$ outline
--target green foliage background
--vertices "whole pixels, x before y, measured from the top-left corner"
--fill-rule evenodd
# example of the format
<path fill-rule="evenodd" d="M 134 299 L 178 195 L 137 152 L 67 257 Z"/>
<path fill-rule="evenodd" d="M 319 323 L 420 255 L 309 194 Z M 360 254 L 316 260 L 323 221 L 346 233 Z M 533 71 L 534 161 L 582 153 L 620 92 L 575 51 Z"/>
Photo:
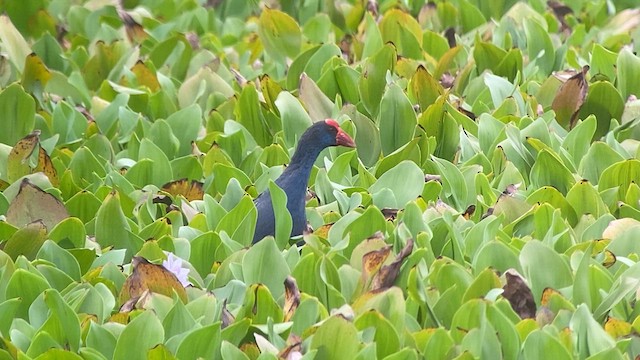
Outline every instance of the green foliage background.
<path fill-rule="evenodd" d="M 423 0 L 343 1 L 133 0 L 122 1 L 1 0 L 0 13 L 0 201 L 0 359 L 272 359 L 566 359 L 634 359 L 640 352 L 640 307 L 636 307 L 640 286 L 640 99 L 640 9 L 635 1 L 568 0 L 564 2 L 455 0 L 428 2 Z M 331 116 L 356 140 L 357 149 L 332 148 L 320 155 L 311 177 L 308 219 L 315 230 L 300 253 L 283 235 L 250 246 L 256 214 L 252 199 L 280 174 L 307 125 Z M 159 265 L 169 251 L 184 259 L 192 286 L 182 290 L 154 275 L 148 278 L 152 290 L 126 306 L 133 256 L 141 256 Z M 518 288 L 503 275 L 509 270 L 527 283 Z M 508 292 L 530 297 L 534 302 L 508 302 Z M 278 235 L 289 233 L 287 216 L 278 219 Z M 284 209 L 285 197 L 274 195 L 276 209 Z"/>

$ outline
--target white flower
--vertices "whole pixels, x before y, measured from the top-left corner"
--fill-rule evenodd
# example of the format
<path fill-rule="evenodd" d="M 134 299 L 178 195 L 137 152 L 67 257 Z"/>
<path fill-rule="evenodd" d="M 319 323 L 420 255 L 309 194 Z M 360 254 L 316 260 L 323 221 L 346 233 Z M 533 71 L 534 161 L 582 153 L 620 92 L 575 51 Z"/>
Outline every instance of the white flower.
<path fill-rule="evenodd" d="M 182 259 L 176 256 L 170 252 L 165 252 L 167 255 L 167 259 L 163 261 L 162 265 L 166 269 L 174 274 L 183 286 L 186 287 L 192 284 L 188 280 L 188 275 L 190 271 L 188 268 L 182 268 Z"/>

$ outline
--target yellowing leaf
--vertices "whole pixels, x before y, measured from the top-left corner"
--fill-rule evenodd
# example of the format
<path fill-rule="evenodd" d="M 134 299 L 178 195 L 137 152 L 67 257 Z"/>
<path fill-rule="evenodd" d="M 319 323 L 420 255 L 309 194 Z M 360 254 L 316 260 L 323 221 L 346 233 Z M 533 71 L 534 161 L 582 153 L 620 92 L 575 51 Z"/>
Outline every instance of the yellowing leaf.
<path fill-rule="evenodd" d="M 145 86 L 149 88 L 152 92 L 156 92 L 160 89 L 160 85 L 156 75 L 145 63 L 139 60 L 131 69 L 131 70 L 135 75 L 139 86 Z"/>
<path fill-rule="evenodd" d="M 26 91 L 31 92 L 38 88 L 41 92 L 42 91 L 51 77 L 51 73 L 39 56 L 32 52 L 25 60 L 25 66 L 22 78 L 22 85 Z"/>
<path fill-rule="evenodd" d="M 189 201 L 198 200 L 202 200 L 204 196 L 203 183 L 195 180 L 189 182 L 186 178 L 170 182 L 163 185 L 162 190 L 174 196 L 181 195 L 185 197 Z"/>
<path fill-rule="evenodd" d="M 184 288 L 178 279 L 173 273 L 166 269 L 161 265 L 152 264 L 145 259 L 137 256 L 132 259 L 133 272 L 127 279 L 123 285 L 119 298 L 120 303 L 123 304 L 129 299 L 139 297 L 143 294 L 145 290 L 171 297 L 175 291 L 183 302 L 187 302 L 187 296 Z"/>
<path fill-rule="evenodd" d="M 13 182 L 26 175 L 38 172 L 43 172 L 49 179 L 53 186 L 57 186 L 58 182 L 57 173 L 49 156 L 44 149 L 39 146 L 39 137 L 40 131 L 36 130 L 22 139 L 18 141 L 9 154 L 7 160 L 7 177 L 9 182 Z"/>
<path fill-rule="evenodd" d="M 604 325 L 605 331 L 614 338 L 619 338 L 624 337 L 630 335 L 632 328 L 631 324 L 625 321 L 611 317 L 609 317 Z"/>

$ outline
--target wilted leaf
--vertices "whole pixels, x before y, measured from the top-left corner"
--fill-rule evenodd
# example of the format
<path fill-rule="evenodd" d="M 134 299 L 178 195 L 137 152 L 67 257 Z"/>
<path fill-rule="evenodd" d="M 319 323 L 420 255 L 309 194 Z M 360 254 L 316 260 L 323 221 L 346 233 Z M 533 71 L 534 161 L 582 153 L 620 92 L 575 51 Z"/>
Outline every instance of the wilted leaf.
<path fill-rule="evenodd" d="M 300 303 L 300 292 L 298 288 L 296 280 L 292 276 L 288 276 L 284 282 L 285 288 L 285 302 L 283 310 L 284 310 L 284 322 L 288 321 L 292 318 Z"/>
<path fill-rule="evenodd" d="M 203 183 L 195 180 L 188 181 L 185 177 L 184 179 L 177 180 L 167 183 L 162 186 L 162 190 L 170 194 L 174 197 L 180 195 L 184 196 L 188 201 L 198 200 L 202 200 L 204 196 Z"/>
<path fill-rule="evenodd" d="M 404 247 L 393 262 L 387 265 L 382 266 L 378 272 L 374 276 L 371 286 L 371 291 L 382 290 L 386 289 L 392 286 L 396 279 L 400 270 L 402 263 L 412 252 L 414 243 L 412 239 L 409 239 Z"/>
<path fill-rule="evenodd" d="M 529 287 L 525 282 L 522 277 L 515 272 L 507 271 L 505 274 L 506 282 L 502 296 L 508 300 L 514 310 L 522 319 L 531 318 L 535 318 L 536 314 L 536 305 L 531 291 Z"/>
<path fill-rule="evenodd" d="M 58 183 L 57 173 L 48 154 L 40 145 L 39 135 L 40 131 L 36 130 L 16 143 L 9 154 L 7 161 L 7 177 L 10 182 L 17 181 L 20 177 L 37 172 L 43 172 L 55 187 Z"/>
<path fill-rule="evenodd" d="M 557 92 L 552 104 L 552 109 L 555 110 L 557 122 L 569 130 L 574 127 L 577 120 L 578 113 L 584 102 L 588 91 L 588 84 L 585 77 L 589 69 L 589 66 L 584 66 L 582 71 L 570 77 L 565 83 L 561 85 Z"/>
<path fill-rule="evenodd" d="M 47 229 L 53 229 L 55 225 L 64 219 L 70 216 L 63 204 L 54 196 L 44 191 L 32 183 L 25 177 L 21 182 L 18 194 L 10 204 L 6 214 L 8 222 L 18 227 L 22 227 L 28 224 L 39 220 L 45 225 Z"/>
<path fill-rule="evenodd" d="M 176 276 L 161 265 L 152 264 L 145 259 L 137 256 L 132 259 L 133 272 L 124 283 L 119 296 L 119 303 L 124 304 L 127 300 L 141 296 L 145 290 L 172 297 L 174 290 L 183 302 L 187 302 L 187 296 L 184 288 Z"/>

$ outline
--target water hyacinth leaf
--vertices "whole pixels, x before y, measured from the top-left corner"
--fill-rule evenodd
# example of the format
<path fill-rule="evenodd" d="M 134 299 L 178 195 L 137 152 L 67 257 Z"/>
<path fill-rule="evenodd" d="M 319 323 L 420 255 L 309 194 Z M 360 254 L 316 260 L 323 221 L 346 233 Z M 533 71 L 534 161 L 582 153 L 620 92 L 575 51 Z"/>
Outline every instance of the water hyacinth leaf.
<path fill-rule="evenodd" d="M 567 201 L 573 208 L 578 216 L 581 216 L 585 214 L 591 214 L 597 218 L 609 212 L 609 211 L 595 187 L 586 180 L 581 181 L 576 183 L 568 192 L 566 197 Z"/>
<path fill-rule="evenodd" d="M 242 267 L 245 283 L 250 284 L 264 284 L 277 299 L 284 293 L 284 281 L 290 273 L 289 268 L 281 252 L 272 238 L 266 238 L 251 247 L 242 260 Z"/>
<path fill-rule="evenodd" d="M 3 44 L 3 48 L 7 51 L 9 57 L 19 72 L 22 72 L 24 68 L 24 59 L 32 52 L 29 45 L 13 23 L 11 17 L 4 15 L 0 15 L 0 40 Z M 23 13 L 25 9 L 20 9 L 20 7 L 16 5 L 15 9 L 17 13 Z"/>
<path fill-rule="evenodd" d="M 121 205 L 120 194 L 116 191 L 109 193 L 96 213 L 95 228 L 95 239 L 102 247 L 114 246 L 120 249 L 127 249 L 126 258 L 130 260 L 132 256 L 139 251 L 142 245 L 141 241 L 130 233 L 130 227 Z"/>
<path fill-rule="evenodd" d="M 328 319 L 318 327 L 311 342 L 310 348 L 317 350 L 315 359 L 327 359 L 325 360 L 340 358 L 355 358 L 360 346 L 357 334 L 357 330 L 355 326 L 341 316 L 335 315 Z"/>
<path fill-rule="evenodd" d="M 257 216 L 257 211 L 250 196 L 246 195 L 240 201 L 234 208 L 223 216 L 219 221 L 215 229 L 219 233 L 224 231 L 234 240 L 240 244 L 246 245 L 250 244 L 253 238 Z"/>
<path fill-rule="evenodd" d="M 422 111 L 425 111 L 429 106 L 435 102 L 437 98 L 443 94 L 444 90 L 442 86 L 429 72 L 424 66 L 420 65 L 410 80 L 408 87 L 408 95 L 413 103 L 419 104 Z"/>
<path fill-rule="evenodd" d="M 544 359 L 550 356 L 557 358 L 571 358 L 569 350 L 564 346 L 560 340 L 547 332 L 539 329 L 536 329 L 529 333 L 523 343 L 523 353 L 525 359 Z"/>
<path fill-rule="evenodd" d="M 581 176 L 594 184 L 598 184 L 604 170 L 614 164 L 624 160 L 623 156 L 606 143 L 599 141 L 595 141 L 589 148 L 587 152 L 579 163 L 578 172 Z"/>
<path fill-rule="evenodd" d="M 494 108 L 497 108 L 509 98 L 513 98 L 517 105 L 518 110 L 520 114 L 525 114 L 525 103 L 518 86 L 501 77 L 488 73 L 484 73 L 484 83 L 489 89 Z"/>
<path fill-rule="evenodd" d="M 114 357 L 126 357 L 129 359 L 147 359 L 147 353 L 150 349 L 163 342 L 164 337 L 164 333 L 162 325 L 154 311 L 144 311 L 128 323 L 118 338 L 114 351 Z"/>
<path fill-rule="evenodd" d="M 37 172 L 42 172 L 50 179 L 51 183 L 57 186 L 58 182 L 57 173 L 49 156 L 45 150 L 40 145 L 39 135 L 41 131 L 35 131 L 18 141 L 9 154 L 7 160 L 7 178 L 9 182 L 13 182 L 23 176 Z"/>
<path fill-rule="evenodd" d="M 361 99 L 366 110 L 371 117 L 376 117 L 380 108 L 380 104 L 386 85 L 386 77 L 387 71 L 393 71 L 397 60 L 396 48 L 390 44 L 385 44 L 377 53 L 369 58 L 363 68 L 362 76 L 358 85 Z"/>
<path fill-rule="evenodd" d="M 368 328 L 374 328 L 375 334 L 373 337 L 373 341 L 376 345 L 377 352 L 378 356 L 383 357 L 393 354 L 399 351 L 400 347 L 400 340 L 398 335 L 392 324 L 377 311 L 373 310 L 365 313 L 359 316 L 354 323 L 358 330 L 365 330 Z"/>
<path fill-rule="evenodd" d="M 283 318 L 283 311 L 274 298 L 267 287 L 262 284 L 254 284 L 246 288 L 244 300 L 240 309 L 237 315 L 237 318 L 245 318 L 252 321 L 253 324 L 266 324 L 270 321 L 281 322 Z"/>
<path fill-rule="evenodd" d="M 66 303 L 59 292 L 55 290 L 48 290 L 44 292 L 44 301 L 49 309 L 50 313 L 49 317 L 39 330 L 49 334 L 56 340 L 58 344 L 64 344 L 68 346 L 71 351 L 78 351 L 81 344 L 81 331 L 78 317 L 74 310 Z"/>
<path fill-rule="evenodd" d="M 124 283 L 118 300 L 120 304 L 125 304 L 128 300 L 138 298 L 146 291 L 161 294 L 172 298 L 174 291 L 183 302 L 187 302 L 187 296 L 184 287 L 178 279 L 176 275 L 161 265 L 152 264 L 144 258 L 135 256 L 132 260 L 133 271 Z"/>
<path fill-rule="evenodd" d="M 56 267 L 64 272 L 76 281 L 80 281 L 81 274 L 80 265 L 74 256 L 69 252 L 50 240 L 46 240 L 38 252 L 37 258 L 47 260 L 56 265 Z"/>
<path fill-rule="evenodd" d="M 549 35 L 544 27 L 534 19 L 529 18 L 525 18 L 523 23 L 524 27 L 524 31 L 527 39 L 527 50 L 530 59 L 535 59 L 535 62 L 538 67 L 541 74 L 546 76 L 553 70 L 556 59 L 556 51 Z"/>
<path fill-rule="evenodd" d="M 556 114 L 556 119 L 558 123 L 567 129 L 573 128 L 578 118 L 578 114 L 585 101 L 588 91 L 589 85 L 585 77 L 589 70 L 589 66 L 584 66 L 583 69 L 568 79 L 562 84 L 558 90 L 551 106 Z"/>
<path fill-rule="evenodd" d="M 192 330 L 186 334 L 184 338 L 180 343 L 176 352 L 176 357 L 180 359 L 190 359 L 194 360 L 199 359 L 215 359 L 220 350 L 221 334 L 221 322 L 216 322 L 216 323 Z"/>
<path fill-rule="evenodd" d="M 22 78 L 22 85 L 27 92 L 36 93 L 40 93 L 45 87 L 51 77 L 51 73 L 41 59 L 34 52 L 25 59 L 25 66 Z"/>
<path fill-rule="evenodd" d="M 265 8 L 261 13 L 258 24 L 258 33 L 267 53 L 272 57 L 276 59 L 282 59 L 286 57 L 295 58 L 299 51 L 301 46 L 301 32 L 299 27 L 295 20 L 285 13 L 274 9 Z"/>
<path fill-rule="evenodd" d="M 394 44 L 398 51 L 398 55 L 414 59 L 422 59 L 421 49 L 423 37 L 421 27 L 414 17 L 398 9 L 391 9 L 385 13 L 379 23 L 379 27 L 383 42 Z M 397 25 L 402 24 L 402 26 Z"/>
<path fill-rule="evenodd" d="M 539 187 L 549 185 L 554 187 L 563 194 L 566 194 L 569 189 L 574 185 L 575 180 L 572 174 L 556 155 L 546 150 L 539 152 L 537 160 L 531 170 L 530 178 L 533 185 Z"/>
<path fill-rule="evenodd" d="M 12 235 L 3 245 L 2 251 L 3 251 L 15 260 L 18 256 L 23 255 L 30 259 L 34 259 L 38 251 L 47 238 L 47 226 L 40 220 L 35 220 L 34 222 L 27 224 Z"/>
<path fill-rule="evenodd" d="M 610 129 L 611 119 L 621 120 L 624 108 L 624 102 L 619 92 L 610 82 L 599 81 L 590 85 L 586 99 L 579 112 L 578 118 L 584 118 L 589 115 L 595 115 L 598 124 L 596 132 L 592 138 L 598 139 L 605 135 Z"/>
<path fill-rule="evenodd" d="M 374 165 L 379 160 L 381 151 L 381 144 L 379 132 L 379 129 L 371 119 L 359 112 L 355 106 L 350 104 L 343 107 L 342 113 L 348 116 L 354 124 L 356 128 L 356 134 L 355 139 L 358 156 L 365 165 L 370 166 Z"/>
<path fill-rule="evenodd" d="M 201 129 L 202 125 L 202 111 L 200 107 L 194 104 L 171 114 L 166 120 L 172 129 L 172 133 L 176 136 L 179 141 L 179 148 L 176 156 L 184 156 L 190 154 L 192 149 L 192 142 L 196 140 Z"/>
<path fill-rule="evenodd" d="M 281 92 L 275 100 L 275 105 L 279 111 L 281 116 L 284 136 L 286 143 L 289 147 L 293 147 L 297 140 L 302 134 L 313 122 L 298 100 L 294 96 L 287 92 Z M 303 88 L 301 82 L 301 89 Z"/>
<path fill-rule="evenodd" d="M 33 130 L 35 122 L 35 100 L 28 94 L 27 94 L 19 84 L 15 83 L 3 89 L 0 93 L 0 111 L 3 115 L 1 125 L 3 130 L 0 134 L 0 143 L 9 145 L 14 144 L 27 135 Z"/>
<path fill-rule="evenodd" d="M 384 155 L 388 155 L 408 142 L 412 139 L 417 121 L 415 113 L 409 100 L 400 87 L 395 84 L 390 84 L 382 98 L 377 122 L 379 126 L 382 151 Z"/>
<path fill-rule="evenodd" d="M 575 165 L 578 165 L 589 149 L 591 143 L 584 140 L 585 139 L 593 138 L 597 128 L 597 119 L 593 116 L 588 116 L 581 122 L 576 125 L 568 134 L 562 143 L 562 147 L 566 149 L 572 157 Z"/>
<path fill-rule="evenodd" d="M 50 288 L 50 284 L 40 275 L 35 274 L 24 269 L 16 269 L 8 280 L 6 287 L 6 299 L 20 298 L 21 300 L 16 316 L 24 319 L 28 319 L 28 312 L 29 308 L 35 299 L 44 291 Z"/>
<path fill-rule="evenodd" d="M 544 289 L 548 287 L 559 289 L 568 286 L 572 284 L 573 278 L 567 260 L 557 253 L 554 250 L 538 241 L 530 241 L 525 244 L 520 254 L 520 261 L 522 265 L 525 277 L 529 282 L 534 299 L 538 303 Z M 556 271 L 552 273 L 538 271 L 543 268 L 552 268 Z"/>
<path fill-rule="evenodd" d="M 618 187 L 617 198 L 620 201 L 624 201 L 628 190 L 631 184 L 637 182 L 640 177 L 640 160 L 634 159 L 629 159 L 614 164 L 610 166 L 603 171 L 598 184 L 598 190 L 601 192 L 606 189 Z"/>
<path fill-rule="evenodd" d="M 640 59 L 630 48 L 625 46 L 621 50 L 617 59 L 616 66 L 618 73 L 617 80 L 618 88 L 623 98 L 626 99 L 631 95 L 640 95 L 640 85 L 635 81 L 632 80 L 640 75 Z"/>
<path fill-rule="evenodd" d="M 53 229 L 56 224 L 69 217 L 69 214 L 63 204 L 54 196 L 45 192 L 32 183 L 25 177 L 21 183 L 18 195 L 12 200 L 6 213 L 7 221 L 8 222 L 18 227 L 22 227 L 35 221 L 40 221 L 45 225 L 47 229 Z"/>
<path fill-rule="evenodd" d="M 444 105 L 446 101 L 445 96 L 440 96 L 435 103 L 430 106 L 423 112 L 418 121 L 420 126 L 424 129 L 426 135 L 436 139 L 436 147 L 433 154 L 438 157 L 443 159 L 452 160 L 457 152 L 460 143 L 459 126 L 455 120 L 446 110 Z"/>
<path fill-rule="evenodd" d="M 403 206 L 409 201 L 413 200 L 421 194 L 424 187 L 424 176 L 422 171 L 414 162 L 408 161 L 402 161 L 396 166 L 384 173 L 369 189 L 370 194 L 375 194 L 385 189 L 390 190 L 395 197 L 396 203 L 386 203 L 381 207 L 398 208 Z"/>
<path fill-rule="evenodd" d="M 187 179 L 180 179 L 164 184 L 161 189 L 175 197 L 179 195 L 184 197 L 189 201 L 198 200 L 202 200 L 204 196 L 203 183 L 195 180 L 188 181 Z"/>
<path fill-rule="evenodd" d="M 279 125 L 274 129 L 267 126 L 266 120 L 260 105 L 257 89 L 253 83 L 249 83 L 241 92 L 234 112 L 238 122 L 246 128 L 260 146 L 266 146 L 272 143 L 272 138 L 271 131 L 281 130 Z"/>

